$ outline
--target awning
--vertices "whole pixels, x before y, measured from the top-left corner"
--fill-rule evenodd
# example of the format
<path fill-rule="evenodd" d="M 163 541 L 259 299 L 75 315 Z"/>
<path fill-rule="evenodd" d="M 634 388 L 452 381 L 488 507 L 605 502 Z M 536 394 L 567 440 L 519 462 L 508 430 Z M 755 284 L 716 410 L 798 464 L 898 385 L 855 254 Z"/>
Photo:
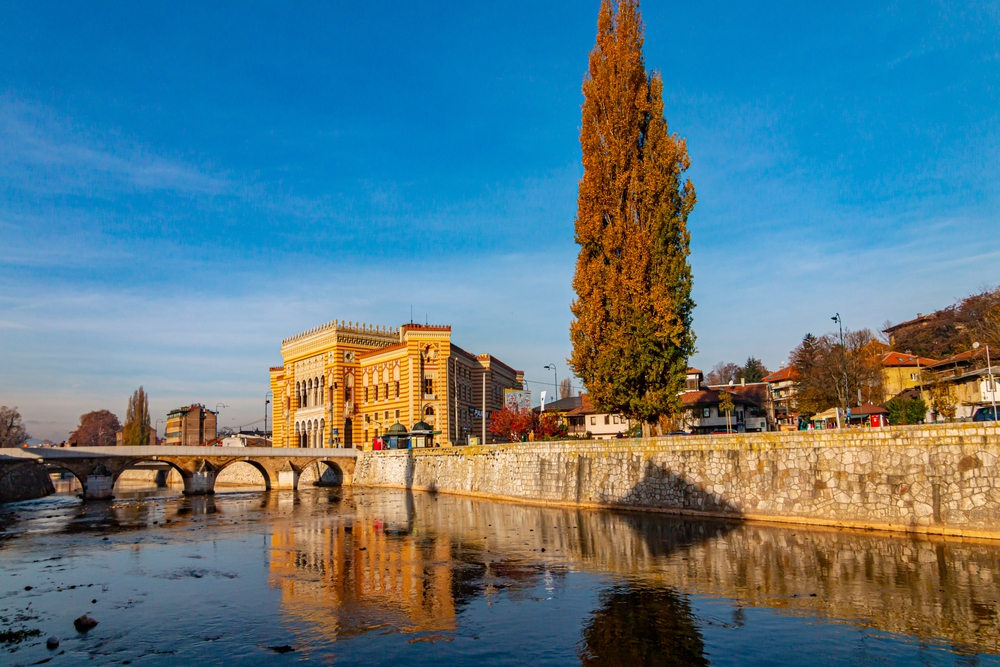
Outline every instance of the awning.
<path fill-rule="evenodd" d="M 811 421 L 836 420 L 837 418 L 837 408 L 830 408 L 830 409 L 815 415 L 811 417 Z"/>

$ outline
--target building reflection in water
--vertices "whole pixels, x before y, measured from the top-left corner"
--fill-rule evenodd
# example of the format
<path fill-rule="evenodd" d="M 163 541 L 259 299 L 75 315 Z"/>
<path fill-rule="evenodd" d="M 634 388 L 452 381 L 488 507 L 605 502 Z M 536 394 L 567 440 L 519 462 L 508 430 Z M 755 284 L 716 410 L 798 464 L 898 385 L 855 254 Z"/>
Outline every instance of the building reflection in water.
<path fill-rule="evenodd" d="M 687 595 L 699 595 L 733 601 L 733 626 L 740 627 L 741 607 L 762 607 L 786 614 L 822 617 L 927 641 L 948 643 L 957 651 L 1000 652 L 1000 548 L 996 544 L 907 538 L 899 536 L 748 524 L 726 524 L 633 513 L 546 508 L 402 491 L 357 489 L 334 492 L 339 495 L 305 494 L 292 514 L 271 508 L 270 582 L 281 590 L 283 610 L 331 640 L 370 631 L 420 633 L 447 638 L 457 630 L 464 607 L 474 601 L 544 595 L 563 586 L 568 572 L 581 571 L 608 578 L 598 606 L 587 619 L 580 642 L 580 659 L 586 664 L 705 664 L 698 621 L 692 617 Z"/>
<path fill-rule="evenodd" d="M 334 638 L 354 635 L 372 629 L 390 627 L 406 632 L 449 632 L 455 629 L 456 607 L 452 587 L 451 537 L 447 534 L 431 535 L 415 534 L 406 523 L 393 525 L 360 507 L 356 516 L 335 522 L 319 518 L 294 525 L 277 527 L 272 535 L 270 567 L 272 584 L 281 588 L 284 610 Z"/>
<path fill-rule="evenodd" d="M 564 572 L 562 567 L 536 561 L 525 554 L 525 549 L 492 550 L 485 530 L 469 530 L 472 525 L 490 530 L 485 514 L 468 511 L 475 506 L 452 506 L 445 501 L 444 517 L 436 511 L 439 507 L 435 496 L 392 492 L 353 493 L 333 517 L 319 509 L 312 519 L 274 526 L 271 538 L 271 584 L 281 589 L 284 610 L 324 634 L 328 640 L 353 636 L 373 630 L 431 634 L 446 639 L 457 629 L 457 617 L 463 607 L 478 597 L 488 601 L 502 594 L 515 601 L 540 584 L 557 585 Z"/>

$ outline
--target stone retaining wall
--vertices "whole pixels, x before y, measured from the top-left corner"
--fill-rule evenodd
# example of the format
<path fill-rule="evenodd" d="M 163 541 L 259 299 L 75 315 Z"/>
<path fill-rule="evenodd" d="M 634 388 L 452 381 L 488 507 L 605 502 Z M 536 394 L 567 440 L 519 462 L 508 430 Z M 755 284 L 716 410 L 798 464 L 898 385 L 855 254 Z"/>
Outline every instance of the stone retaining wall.
<path fill-rule="evenodd" d="M 850 430 L 595 441 L 573 441 L 363 453 L 358 460 L 353 483 L 360 485 L 402 487 L 531 502 L 634 508 L 786 522 L 996 538 L 1000 539 L 1000 428 L 976 423 Z"/>
<path fill-rule="evenodd" d="M 40 466 L 28 465 L 18 462 L 11 464 L 0 464 L 0 503 L 13 502 L 40 498 L 54 493 L 55 489 L 48 472 Z"/>

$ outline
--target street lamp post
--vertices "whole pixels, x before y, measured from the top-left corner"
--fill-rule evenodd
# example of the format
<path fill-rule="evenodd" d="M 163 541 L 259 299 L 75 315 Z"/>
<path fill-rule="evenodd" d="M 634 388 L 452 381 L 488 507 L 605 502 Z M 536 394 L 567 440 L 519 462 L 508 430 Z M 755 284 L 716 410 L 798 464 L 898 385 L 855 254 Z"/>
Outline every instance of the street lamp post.
<path fill-rule="evenodd" d="M 223 408 L 227 408 L 231 407 L 221 402 L 216 404 L 215 408 L 217 409 L 215 410 L 217 414 L 221 413 L 221 409 Z M 217 421 L 217 430 L 218 428 L 218 419 Z"/>
<path fill-rule="evenodd" d="M 554 386 L 555 388 L 553 394 L 555 397 L 554 401 L 560 399 L 559 392 L 558 382 L 557 375 L 557 368 L 556 364 L 552 363 L 543 367 L 548 370 L 552 370 L 554 377 Z"/>
<path fill-rule="evenodd" d="M 844 390 L 844 401 L 845 417 L 847 414 L 849 398 L 848 379 L 846 359 L 846 346 L 843 332 L 842 319 L 838 311 L 835 316 L 830 319 L 837 322 L 839 326 L 843 368 Z"/>
<path fill-rule="evenodd" d="M 273 391 L 268 391 L 265 395 L 264 421 L 264 437 L 267 438 L 267 429 L 268 407 L 270 401 L 268 398 L 269 394 L 273 398 Z"/>

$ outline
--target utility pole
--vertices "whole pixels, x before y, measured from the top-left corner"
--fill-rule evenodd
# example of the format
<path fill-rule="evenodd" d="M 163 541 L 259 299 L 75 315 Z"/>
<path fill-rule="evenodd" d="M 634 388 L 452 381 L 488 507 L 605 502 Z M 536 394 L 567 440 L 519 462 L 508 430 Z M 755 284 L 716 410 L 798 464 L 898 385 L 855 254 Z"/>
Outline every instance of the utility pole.
<path fill-rule="evenodd" d="M 845 414 L 848 418 L 848 424 L 849 422 L 849 411 L 848 404 L 849 400 L 848 389 L 848 379 L 846 359 L 846 348 L 841 317 L 838 311 L 835 316 L 831 318 L 834 321 L 838 322 L 839 328 L 842 354 L 844 389 L 844 404 Z"/>
<path fill-rule="evenodd" d="M 1000 421 L 998 419 L 996 403 L 996 386 L 994 382 L 992 371 L 989 347 L 990 346 L 986 345 L 987 358 L 988 362 L 988 373 L 990 384 L 992 409 L 994 421 Z"/>
<path fill-rule="evenodd" d="M 989 346 L 986 344 L 986 350 L 988 366 L 988 378 L 991 398 L 992 416 L 994 421 L 1000 421 L 1000 416 L 997 415 L 996 398 L 996 387 L 993 376 Z M 976 342 L 972 345 L 974 349 L 979 349 L 980 343 Z"/>

